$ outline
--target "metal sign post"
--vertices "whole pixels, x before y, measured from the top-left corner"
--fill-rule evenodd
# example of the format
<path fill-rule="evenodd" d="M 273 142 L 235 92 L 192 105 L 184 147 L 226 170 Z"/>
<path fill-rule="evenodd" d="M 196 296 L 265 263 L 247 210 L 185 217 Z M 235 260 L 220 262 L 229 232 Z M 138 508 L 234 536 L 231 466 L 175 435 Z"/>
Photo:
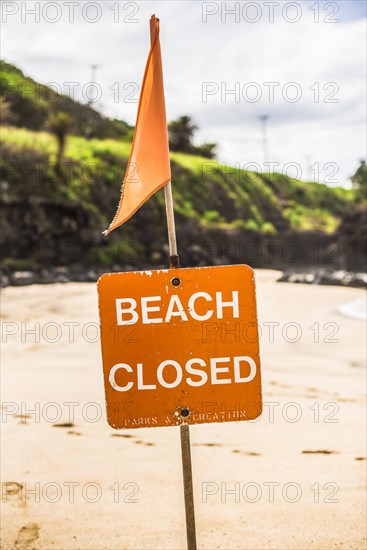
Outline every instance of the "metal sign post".
<path fill-rule="evenodd" d="M 184 423 L 180 425 L 181 449 L 183 476 L 185 507 L 187 542 L 187 546 L 188 550 L 197 550 L 196 537 L 196 529 L 192 472 L 190 438 L 189 425 Z M 171 181 L 164 187 L 166 210 L 167 224 L 169 244 L 170 264 L 171 268 L 179 268 L 179 257 L 177 251 L 177 247 L 173 203 Z M 181 416 L 184 418 L 190 412 L 186 409 L 182 409 Z"/>
<path fill-rule="evenodd" d="M 191 456 L 190 439 L 189 424 L 181 424 L 180 428 L 182 461 L 184 489 L 186 522 L 187 542 L 188 550 L 197 550 L 196 539 L 196 533 L 195 516 L 194 503 L 193 486 L 192 473 Z"/>

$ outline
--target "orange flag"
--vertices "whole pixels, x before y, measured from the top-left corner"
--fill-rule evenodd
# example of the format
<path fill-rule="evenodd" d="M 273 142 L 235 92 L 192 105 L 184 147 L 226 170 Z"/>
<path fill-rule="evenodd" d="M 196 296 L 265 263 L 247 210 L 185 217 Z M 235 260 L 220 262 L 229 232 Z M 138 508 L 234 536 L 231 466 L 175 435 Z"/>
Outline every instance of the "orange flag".
<path fill-rule="evenodd" d="M 106 235 L 129 219 L 149 197 L 171 180 L 168 137 L 164 93 L 162 63 L 161 58 L 159 20 L 153 15 L 150 20 L 151 46 L 145 69 L 140 98 L 133 142 L 128 164 L 122 188 L 120 200 L 116 214 L 108 229 L 102 234 Z"/>

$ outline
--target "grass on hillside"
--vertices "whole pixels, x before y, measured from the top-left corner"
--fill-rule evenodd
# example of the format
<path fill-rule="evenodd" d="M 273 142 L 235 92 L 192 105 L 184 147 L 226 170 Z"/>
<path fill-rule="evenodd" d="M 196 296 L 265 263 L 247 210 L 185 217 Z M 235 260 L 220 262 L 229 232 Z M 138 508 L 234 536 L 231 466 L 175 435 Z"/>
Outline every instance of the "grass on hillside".
<path fill-rule="evenodd" d="M 337 188 L 330 188 L 325 185 L 312 182 L 301 182 L 279 174 L 272 176 L 238 170 L 204 158 L 180 153 L 171 153 L 173 184 L 173 189 L 176 211 L 185 218 L 195 218 L 203 225 L 226 227 L 235 227 L 267 233 L 273 233 L 283 225 L 295 230 L 317 230 L 331 232 L 335 230 L 341 218 L 350 207 L 354 199 L 353 191 Z M 66 182 L 62 190 L 55 187 L 51 188 L 54 193 L 63 192 L 69 199 L 80 200 L 87 208 L 98 209 L 99 205 L 93 203 L 93 185 L 98 185 L 97 176 L 101 171 L 110 186 L 120 187 L 130 150 L 130 144 L 119 140 L 109 139 L 95 139 L 87 140 L 83 137 L 70 135 L 67 140 L 65 159 L 77 163 L 73 181 Z M 8 127 L 1 127 L 1 141 L 19 156 L 26 151 L 35 151 L 47 156 L 49 163 L 55 163 L 57 147 L 56 137 L 46 132 L 36 132 L 22 128 Z M 162 196 L 158 193 L 151 199 L 152 209 L 156 206 L 162 207 Z M 83 179 L 83 169 L 88 165 L 89 177 Z M 120 169 L 116 179 L 116 168 Z M 92 174 L 96 174 L 95 181 Z"/>

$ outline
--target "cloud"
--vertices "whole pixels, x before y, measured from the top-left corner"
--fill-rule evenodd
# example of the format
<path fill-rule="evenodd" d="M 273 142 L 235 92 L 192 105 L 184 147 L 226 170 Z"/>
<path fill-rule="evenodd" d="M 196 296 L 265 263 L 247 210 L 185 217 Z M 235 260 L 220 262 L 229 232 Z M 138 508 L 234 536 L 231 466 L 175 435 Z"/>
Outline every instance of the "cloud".
<path fill-rule="evenodd" d="M 126 102 L 133 89 L 129 82 L 140 86 L 149 45 L 148 20 L 154 10 L 160 18 L 168 117 L 172 119 L 182 114 L 191 114 L 200 127 L 198 139 L 218 142 L 223 159 L 229 162 L 263 162 L 259 114 L 269 114 L 270 155 L 284 165 L 291 160 L 305 164 L 306 157 L 321 164 L 334 161 L 339 167 L 339 182 L 343 182 L 355 171 L 358 161 L 365 153 L 364 129 L 365 119 L 364 97 L 365 91 L 365 23 L 359 2 L 320 2 L 317 14 L 312 7 L 315 3 L 301 1 L 293 2 L 256 2 L 125 2 L 116 7 L 116 2 L 85 2 L 75 7 L 74 22 L 70 22 L 70 9 L 60 0 L 61 18 L 53 24 L 44 19 L 56 17 L 52 7 L 35 22 L 35 17 L 19 11 L 3 23 L 3 57 L 23 68 L 25 73 L 42 82 L 57 82 L 65 91 L 67 82 L 80 82 L 75 88 L 77 99 L 83 100 L 83 87 L 90 81 L 90 63 L 99 63 L 97 79 L 103 94 L 96 107 L 106 114 L 134 123 L 138 104 Z M 214 82 L 219 91 L 203 101 L 203 88 L 205 82 Z M 274 86 L 274 101 L 270 101 L 269 90 L 271 82 L 280 84 Z M 302 95 L 298 101 L 290 102 L 300 88 Z M 34 2 L 17 2 L 29 9 Z M 239 89 L 239 97 L 225 92 Z M 100 18 L 95 24 L 90 21 L 99 12 Z M 250 100 L 261 92 L 259 102 Z"/>

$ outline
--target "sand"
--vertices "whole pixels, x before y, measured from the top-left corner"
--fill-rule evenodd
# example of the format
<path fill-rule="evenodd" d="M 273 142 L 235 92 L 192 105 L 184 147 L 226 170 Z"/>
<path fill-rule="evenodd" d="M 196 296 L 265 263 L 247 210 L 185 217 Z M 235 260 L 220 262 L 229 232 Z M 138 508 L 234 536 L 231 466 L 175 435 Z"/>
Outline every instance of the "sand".
<path fill-rule="evenodd" d="M 2 452 L 2 549 L 79 549 L 183 549 L 186 545 L 179 428 L 152 428 L 115 432 L 106 424 L 100 348 L 96 333 L 98 318 L 95 284 L 59 284 L 5 289 L 2 293 L 3 326 L 2 341 Z M 365 426 L 365 337 L 363 320 L 341 314 L 340 306 L 364 298 L 364 291 L 357 289 L 275 283 L 278 272 L 258 270 L 256 274 L 261 341 L 264 412 L 259 421 L 193 426 L 191 432 L 198 547 L 204 549 L 365 549 L 365 473 L 366 469 Z M 269 332 L 269 322 L 276 323 L 273 338 Z M 37 329 L 35 334 L 24 334 L 30 328 Z M 35 410 L 24 417 L 24 409 Z M 69 335 L 74 322 L 74 336 Z"/>

